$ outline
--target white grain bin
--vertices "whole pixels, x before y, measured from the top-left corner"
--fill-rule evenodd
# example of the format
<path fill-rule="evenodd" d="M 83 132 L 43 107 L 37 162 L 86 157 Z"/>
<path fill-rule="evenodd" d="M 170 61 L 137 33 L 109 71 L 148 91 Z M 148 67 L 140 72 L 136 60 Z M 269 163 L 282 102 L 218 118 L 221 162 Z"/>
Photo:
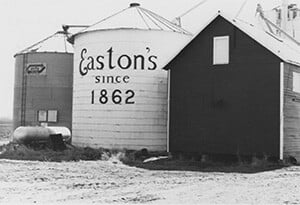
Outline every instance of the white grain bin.
<path fill-rule="evenodd" d="M 14 111 L 13 117 L 14 129 L 20 126 L 38 126 L 42 125 L 57 126 L 64 126 L 71 129 L 72 111 L 72 100 L 73 58 L 72 47 L 66 40 L 66 36 L 64 32 L 56 32 L 56 33 L 37 43 L 23 50 L 15 55 L 15 74 L 14 97 Z"/>
<path fill-rule="evenodd" d="M 93 147 L 137 149 L 146 148 L 150 150 L 161 151 L 166 150 L 167 142 L 167 104 L 168 98 L 167 89 L 168 85 L 167 74 L 162 68 L 170 59 L 191 37 L 188 32 L 154 13 L 139 6 L 139 4 L 133 3 L 126 9 L 87 28 L 71 37 L 70 41 L 74 43 L 74 72 L 73 95 L 72 143 L 79 146 L 88 146 Z"/>

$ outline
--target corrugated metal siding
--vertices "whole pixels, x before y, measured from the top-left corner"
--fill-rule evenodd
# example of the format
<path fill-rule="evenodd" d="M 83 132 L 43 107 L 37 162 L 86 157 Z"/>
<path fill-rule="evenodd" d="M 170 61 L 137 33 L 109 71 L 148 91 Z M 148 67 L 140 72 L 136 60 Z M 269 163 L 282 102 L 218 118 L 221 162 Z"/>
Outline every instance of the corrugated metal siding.
<path fill-rule="evenodd" d="M 293 89 L 293 73 L 300 73 L 300 67 L 293 65 L 285 63 L 284 66 L 284 157 L 292 156 L 296 158 L 299 163 L 300 159 L 300 93 L 294 92 Z"/>
<path fill-rule="evenodd" d="M 21 109 L 22 97 L 23 59 L 24 55 L 27 55 L 27 63 L 46 63 L 46 75 L 27 75 L 25 113 L 25 126 L 35 126 L 39 125 L 37 114 L 39 110 L 58 110 L 58 122 L 56 123 L 49 122 L 48 126 L 64 126 L 70 129 L 72 128 L 72 94 L 73 54 L 63 53 L 31 53 L 27 54 L 20 54 L 15 57 L 16 66 L 15 71 L 14 105 L 14 129 L 21 125 Z"/>
<path fill-rule="evenodd" d="M 179 152 L 177 151 L 220 154 L 260 155 L 264 154 L 279 157 L 280 122 L 279 118 L 280 104 L 280 59 L 261 46 L 252 39 L 221 17 L 218 17 L 183 50 L 168 66 L 171 71 L 170 120 L 170 152 Z M 213 36 L 230 35 L 230 64 L 213 66 Z"/>
<path fill-rule="evenodd" d="M 81 34 L 75 38 L 73 109 L 73 141 L 74 145 L 95 147 L 114 148 L 139 149 L 145 148 L 162 151 L 166 150 L 167 122 L 167 71 L 162 69 L 169 59 L 190 37 L 173 32 L 153 31 L 148 31 L 129 29 L 115 30 L 97 31 Z M 79 71 L 79 67 L 81 60 L 81 52 L 85 47 L 87 51 L 85 58 L 91 56 L 95 59 L 100 55 L 104 57 L 105 68 L 98 70 L 91 70 L 84 76 L 80 75 Z M 122 69 L 118 66 L 116 61 L 122 55 L 127 55 L 132 59 L 134 55 L 143 55 L 145 58 L 145 67 L 143 71 L 139 66 L 135 70 L 132 65 L 127 69 Z M 129 83 L 95 83 L 95 76 L 129 76 Z M 112 93 L 117 89 L 121 91 L 122 100 L 120 104 L 113 103 L 112 98 Z M 154 70 L 148 70 L 149 63 L 148 58 L 153 55 L 157 56 L 157 68 Z M 99 103 L 100 91 L 107 90 L 108 103 Z M 135 94 L 131 100 L 135 104 L 125 104 L 127 90 L 132 90 Z M 108 60 L 109 56 L 108 51 L 111 47 L 112 51 L 113 63 L 116 67 L 112 69 L 108 68 Z M 94 91 L 96 97 L 93 105 L 91 102 L 91 91 Z M 169 47 L 163 47 L 165 43 Z"/>

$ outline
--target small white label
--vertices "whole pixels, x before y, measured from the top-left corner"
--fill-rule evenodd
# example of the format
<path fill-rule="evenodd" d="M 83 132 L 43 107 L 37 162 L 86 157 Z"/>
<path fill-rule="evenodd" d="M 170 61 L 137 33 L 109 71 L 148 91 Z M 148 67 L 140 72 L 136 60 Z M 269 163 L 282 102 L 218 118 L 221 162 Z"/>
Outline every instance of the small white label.
<path fill-rule="evenodd" d="M 48 110 L 48 122 L 57 122 L 57 110 Z"/>
<path fill-rule="evenodd" d="M 38 113 L 38 121 L 41 122 L 46 122 L 47 120 L 47 111 L 43 110 L 39 110 Z"/>

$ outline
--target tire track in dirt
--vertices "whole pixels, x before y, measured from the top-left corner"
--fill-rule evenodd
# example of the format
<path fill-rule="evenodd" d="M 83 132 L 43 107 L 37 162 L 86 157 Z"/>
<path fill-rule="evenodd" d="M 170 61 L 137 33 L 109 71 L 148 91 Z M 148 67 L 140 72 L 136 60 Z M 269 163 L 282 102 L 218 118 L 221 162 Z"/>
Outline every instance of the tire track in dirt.
<path fill-rule="evenodd" d="M 90 161 L 68 162 L 54 163 L 56 162 L 39 162 L 7 160 L 0 160 L 0 203 L 36 203 L 40 204 L 55 203 L 76 203 L 80 204 L 93 203 L 112 203 L 133 204 L 138 203 L 161 204 L 171 204 L 228 203 L 232 204 L 239 203 L 266 204 L 287 204 L 300 203 L 300 167 L 291 167 L 278 170 L 252 174 L 225 173 L 215 172 L 168 171 L 151 171 L 127 166 L 115 161 Z"/>

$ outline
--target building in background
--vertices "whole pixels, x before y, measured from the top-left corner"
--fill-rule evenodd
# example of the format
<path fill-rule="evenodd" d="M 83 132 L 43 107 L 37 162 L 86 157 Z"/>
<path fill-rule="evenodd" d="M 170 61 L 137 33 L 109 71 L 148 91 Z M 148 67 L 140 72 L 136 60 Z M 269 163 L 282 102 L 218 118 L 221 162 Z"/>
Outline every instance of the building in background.
<path fill-rule="evenodd" d="M 73 55 L 71 45 L 66 42 L 66 36 L 64 32 L 58 32 L 16 54 L 15 56 L 15 74 L 14 97 L 13 120 L 13 128 L 15 129 L 20 126 L 39 126 L 43 125 L 54 126 L 63 126 L 71 129 L 72 111 L 72 90 L 73 68 Z"/>
<path fill-rule="evenodd" d="M 71 37 L 70 41 L 74 44 L 74 76 L 73 99 L 72 141 L 74 145 L 95 147 L 137 149 L 146 148 L 150 150 L 166 151 L 167 147 L 167 108 L 168 96 L 167 71 L 162 69 L 171 58 L 191 37 L 190 33 L 179 27 L 153 12 L 141 7 L 138 3 L 133 3 L 127 8 L 94 24 Z"/>
<path fill-rule="evenodd" d="M 292 4 L 290 3 L 286 0 L 284 0 L 282 4 L 282 5 L 276 7 L 271 10 L 265 11 L 264 10 L 265 17 L 271 21 L 273 23 L 292 37 L 299 42 L 300 42 L 300 9 L 297 4 Z M 273 28 L 273 32 L 280 36 L 283 36 L 280 30 L 277 30 Z M 270 29 L 265 28 L 268 30 Z"/>

